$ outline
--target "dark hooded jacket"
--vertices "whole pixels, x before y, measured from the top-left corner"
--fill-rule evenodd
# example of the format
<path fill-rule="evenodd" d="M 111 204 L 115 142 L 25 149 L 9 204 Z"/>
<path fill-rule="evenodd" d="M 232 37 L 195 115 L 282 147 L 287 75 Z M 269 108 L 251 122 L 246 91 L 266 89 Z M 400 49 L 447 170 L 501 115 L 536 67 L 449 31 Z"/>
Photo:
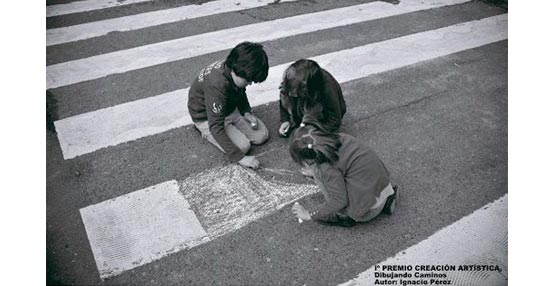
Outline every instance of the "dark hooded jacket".
<path fill-rule="evenodd" d="M 231 76 L 231 70 L 224 63 L 224 61 L 218 61 L 203 69 L 195 79 L 189 90 L 188 103 L 188 109 L 193 122 L 197 122 L 208 121 L 211 134 L 224 150 L 228 158 L 232 161 L 240 161 L 245 155 L 231 140 L 225 132 L 225 118 L 229 115 L 237 108 L 242 115 L 252 110 L 246 96 L 245 89 L 236 87 Z"/>
<path fill-rule="evenodd" d="M 280 122 L 290 122 L 291 126 L 290 131 L 297 127 L 302 123 L 313 125 L 321 130 L 329 133 L 338 131 L 343 117 L 346 112 L 346 107 L 341 88 L 339 84 L 328 71 L 322 69 L 324 76 L 324 81 L 323 92 L 319 96 L 319 101 L 315 106 L 309 107 L 299 98 L 292 97 L 288 96 L 284 88 L 280 87 Z"/>

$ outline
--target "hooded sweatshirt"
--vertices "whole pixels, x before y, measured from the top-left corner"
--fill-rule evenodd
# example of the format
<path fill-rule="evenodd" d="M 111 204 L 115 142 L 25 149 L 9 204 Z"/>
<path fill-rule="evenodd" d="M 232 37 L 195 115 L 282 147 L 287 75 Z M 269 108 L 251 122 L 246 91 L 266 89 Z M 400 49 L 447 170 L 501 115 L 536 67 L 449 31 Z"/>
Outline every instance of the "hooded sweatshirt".
<path fill-rule="evenodd" d="M 195 79 L 189 91 L 188 104 L 189 113 L 194 123 L 208 121 L 211 134 L 224 150 L 228 158 L 232 161 L 240 161 L 245 155 L 231 140 L 225 132 L 225 117 L 229 115 L 237 108 L 242 115 L 252 110 L 246 96 L 245 89 L 236 87 L 231 76 L 231 70 L 224 63 L 224 61 L 217 61 L 203 69 Z"/>

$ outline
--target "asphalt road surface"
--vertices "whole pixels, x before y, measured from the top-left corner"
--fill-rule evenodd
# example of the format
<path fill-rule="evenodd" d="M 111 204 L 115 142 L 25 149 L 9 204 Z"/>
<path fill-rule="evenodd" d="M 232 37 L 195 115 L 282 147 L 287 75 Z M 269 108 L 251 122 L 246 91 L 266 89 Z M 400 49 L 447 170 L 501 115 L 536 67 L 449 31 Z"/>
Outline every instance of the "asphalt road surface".
<path fill-rule="evenodd" d="M 411 280 L 454 285 L 507 285 L 507 113 L 508 76 L 507 6 L 504 1 L 427 0 L 377 1 L 349 0 L 249 1 L 245 0 L 181 1 L 47 1 L 47 147 L 47 285 L 340 285 L 403 285 Z M 324 201 L 313 181 L 302 176 L 287 152 L 287 140 L 279 137 L 278 84 L 285 66 L 300 58 L 313 58 L 340 81 L 348 109 L 341 129 L 368 143 L 384 161 L 401 192 L 395 213 L 351 228 L 338 228 L 310 222 L 299 224 L 290 211 L 292 203 L 315 204 Z M 232 47 L 245 40 L 261 42 L 268 54 L 271 67 L 267 81 L 246 88 L 255 114 L 263 120 L 270 131 L 270 141 L 249 151 L 263 164 L 256 172 L 231 163 L 215 147 L 202 140 L 192 126 L 187 110 L 187 89 L 201 68 L 225 57 Z M 455 266 L 441 269 L 434 265 Z M 414 277 L 381 276 L 389 274 Z"/>

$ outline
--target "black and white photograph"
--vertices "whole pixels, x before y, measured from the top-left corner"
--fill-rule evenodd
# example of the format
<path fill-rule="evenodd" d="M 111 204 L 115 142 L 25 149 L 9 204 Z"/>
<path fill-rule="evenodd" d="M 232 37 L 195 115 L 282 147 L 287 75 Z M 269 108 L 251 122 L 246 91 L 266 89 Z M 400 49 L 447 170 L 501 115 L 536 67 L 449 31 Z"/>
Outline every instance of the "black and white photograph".
<path fill-rule="evenodd" d="M 45 186 L 37 187 L 44 197 L 39 241 L 45 240 L 46 285 L 286 285 L 313 286 L 420 285 L 505 286 L 515 274 L 509 270 L 508 200 L 519 203 L 510 208 L 521 209 L 518 198 L 509 193 L 509 72 L 520 68 L 509 65 L 508 6 L 508 0 L 49 0 L 40 8 L 46 29 L 36 37 L 45 40 L 39 56 L 45 58 L 44 85 L 35 83 L 46 96 L 43 102 L 33 95 L 46 115 L 37 122 L 40 148 L 45 151 Z M 533 188 L 517 190 L 539 200 L 544 200 Z M 552 187 L 545 176 L 528 178 Z"/>

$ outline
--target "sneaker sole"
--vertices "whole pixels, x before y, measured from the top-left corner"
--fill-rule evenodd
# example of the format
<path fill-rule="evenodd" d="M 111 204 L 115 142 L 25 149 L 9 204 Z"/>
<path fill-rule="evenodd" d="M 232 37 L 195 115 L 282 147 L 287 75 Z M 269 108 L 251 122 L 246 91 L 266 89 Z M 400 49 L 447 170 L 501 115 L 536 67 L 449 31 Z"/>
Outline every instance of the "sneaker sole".
<path fill-rule="evenodd" d="M 396 203 L 398 198 L 398 186 L 394 186 L 393 188 L 394 190 L 394 194 L 388 197 L 387 201 L 386 202 L 385 207 L 382 212 L 388 215 L 392 215 L 394 212 L 396 207 Z"/>

